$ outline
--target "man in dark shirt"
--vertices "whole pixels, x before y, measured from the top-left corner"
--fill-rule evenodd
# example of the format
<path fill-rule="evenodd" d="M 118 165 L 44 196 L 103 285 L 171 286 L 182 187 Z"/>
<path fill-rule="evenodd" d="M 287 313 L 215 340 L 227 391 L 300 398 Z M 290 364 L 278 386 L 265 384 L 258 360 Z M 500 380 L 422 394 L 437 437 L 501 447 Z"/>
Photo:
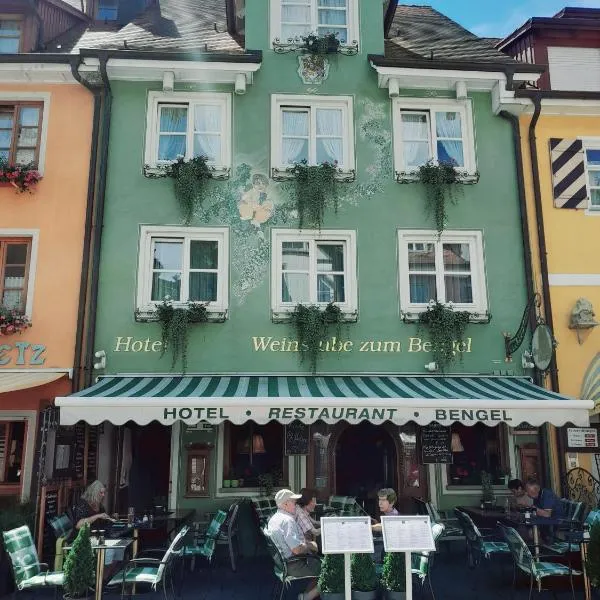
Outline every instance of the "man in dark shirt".
<path fill-rule="evenodd" d="M 533 501 L 533 505 L 537 508 L 536 513 L 538 517 L 556 518 L 560 518 L 564 517 L 563 510 L 559 497 L 549 488 L 542 488 L 536 479 L 531 478 L 526 481 L 525 488 L 526 493 Z"/>

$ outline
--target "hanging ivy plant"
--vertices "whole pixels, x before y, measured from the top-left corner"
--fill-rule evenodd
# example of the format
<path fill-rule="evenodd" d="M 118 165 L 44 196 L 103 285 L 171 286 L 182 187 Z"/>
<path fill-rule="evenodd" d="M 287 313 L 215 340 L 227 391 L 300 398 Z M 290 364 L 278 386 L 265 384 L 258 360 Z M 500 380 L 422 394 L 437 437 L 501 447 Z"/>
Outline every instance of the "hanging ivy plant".
<path fill-rule="evenodd" d="M 157 305 L 158 320 L 161 324 L 162 350 L 161 357 L 169 350 L 172 356 L 172 362 L 171 369 L 174 368 L 179 358 L 181 358 L 182 366 L 182 372 L 185 373 L 187 366 L 187 354 L 189 325 L 192 323 L 199 323 L 208 321 L 207 303 L 190 303 L 185 307 L 174 307 L 170 300 L 166 300 L 161 304 Z"/>
<path fill-rule="evenodd" d="M 427 209 L 433 216 L 438 234 L 442 233 L 447 223 L 447 211 L 448 203 L 455 204 L 457 200 L 457 192 L 463 190 L 454 185 L 461 182 L 461 176 L 450 162 L 445 162 L 435 163 L 432 159 L 425 164 L 420 166 L 418 172 L 418 180 L 425 185 L 427 196 Z"/>
<path fill-rule="evenodd" d="M 299 221 L 299 228 L 302 229 L 305 224 L 309 227 L 321 228 L 323 222 L 326 205 L 332 203 L 337 214 L 338 206 L 338 191 L 335 176 L 338 170 L 337 163 L 324 162 L 318 165 L 308 165 L 306 160 L 294 164 L 291 171 L 295 179 L 295 200 Z"/>
<path fill-rule="evenodd" d="M 467 311 L 455 311 L 450 302 L 447 306 L 439 302 L 430 301 L 426 310 L 419 315 L 419 324 L 427 327 L 432 348 L 432 357 L 442 372 L 452 363 L 456 356 L 456 348 L 463 344 L 465 331 L 470 321 L 471 314 Z"/>
<path fill-rule="evenodd" d="M 174 189 L 175 195 L 180 205 L 186 224 L 190 223 L 197 205 L 202 203 L 207 189 L 207 181 L 213 178 L 211 169 L 207 164 L 207 157 L 203 156 L 199 156 L 186 161 L 182 156 L 168 168 L 167 175 L 174 179 Z"/>
<path fill-rule="evenodd" d="M 333 325 L 337 326 L 336 337 L 340 340 L 341 326 L 344 319 L 340 307 L 330 302 L 324 310 L 314 305 L 308 305 L 298 304 L 292 313 L 290 322 L 295 331 L 298 342 L 298 348 L 300 355 L 300 361 L 308 360 L 311 372 L 315 374 L 321 346 L 326 343 L 329 335 L 329 327 Z"/>
<path fill-rule="evenodd" d="M 303 44 L 304 42 L 303 49 L 312 54 L 317 55 L 323 55 L 337 53 L 340 46 L 340 41 L 337 36 L 339 34 L 331 32 L 321 35 L 313 33 L 306 36 L 302 36 Z"/>

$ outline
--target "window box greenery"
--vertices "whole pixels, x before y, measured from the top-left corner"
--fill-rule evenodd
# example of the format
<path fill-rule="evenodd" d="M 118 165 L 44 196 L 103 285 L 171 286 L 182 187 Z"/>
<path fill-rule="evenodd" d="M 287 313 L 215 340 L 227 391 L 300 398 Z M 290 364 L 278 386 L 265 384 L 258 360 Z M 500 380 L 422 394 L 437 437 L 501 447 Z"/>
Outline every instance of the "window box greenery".
<path fill-rule="evenodd" d="M 351 576 L 352 600 L 375 600 L 377 597 L 377 587 L 378 581 L 374 562 L 371 554 L 352 554 L 351 561 Z"/>
<path fill-rule="evenodd" d="M 442 373 L 453 362 L 457 354 L 462 355 L 457 350 L 463 342 L 465 331 L 470 321 L 471 314 L 467 311 L 454 311 L 452 303 L 444 304 L 432 300 L 425 311 L 419 314 L 419 324 L 427 328 L 431 349 L 432 358 Z"/>
<path fill-rule="evenodd" d="M 341 339 L 341 325 L 344 321 L 343 314 L 337 305 L 330 303 L 323 309 L 315 305 L 304 305 L 299 303 L 290 315 L 290 323 L 294 329 L 297 338 L 300 360 L 301 364 L 306 359 L 309 364 L 312 373 L 316 373 L 318 361 L 322 347 L 330 335 L 330 326 L 336 326 L 336 338 Z"/>
<path fill-rule="evenodd" d="M 425 186 L 427 201 L 427 210 L 432 214 L 438 234 L 442 233 L 447 223 L 448 204 L 456 204 L 458 199 L 457 194 L 463 191 L 455 184 L 468 183 L 476 183 L 479 177 L 478 173 L 470 175 L 465 172 L 457 170 L 451 162 L 438 162 L 430 160 L 415 171 L 407 172 L 401 172 L 397 174 L 397 182 L 404 183 L 420 182 Z"/>
<path fill-rule="evenodd" d="M 338 38 L 338 34 L 334 32 L 329 32 L 322 35 L 315 33 L 311 33 L 306 36 L 300 36 L 283 41 L 279 38 L 275 38 L 272 43 L 274 51 L 279 54 L 300 51 L 323 57 L 329 54 L 343 54 L 349 56 L 358 54 L 358 42 L 355 40 L 350 43 L 342 43 Z"/>
<path fill-rule="evenodd" d="M 6 336 L 20 333 L 31 326 L 31 321 L 22 312 L 15 309 L 6 307 L 0 304 L 0 336 Z"/>
<path fill-rule="evenodd" d="M 32 192 L 34 187 L 42 178 L 39 172 L 35 169 L 33 165 L 11 165 L 5 160 L 0 159 L 0 183 L 11 185 L 15 188 L 17 192 Z"/>
<path fill-rule="evenodd" d="M 190 324 L 207 322 L 207 303 L 196 303 L 190 302 L 184 307 L 175 307 L 170 300 L 166 299 L 162 304 L 157 305 L 158 320 L 161 325 L 162 356 L 169 350 L 172 356 L 172 361 L 171 368 L 173 369 L 180 358 L 182 366 L 182 372 L 185 373 L 187 366 L 187 359 L 188 337 Z"/>
<path fill-rule="evenodd" d="M 79 531 L 65 560 L 64 567 L 64 585 L 65 597 L 74 598 L 80 598 L 87 597 L 88 591 L 95 585 L 95 574 L 96 560 L 91 546 L 89 525 L 85 524 Z"/>

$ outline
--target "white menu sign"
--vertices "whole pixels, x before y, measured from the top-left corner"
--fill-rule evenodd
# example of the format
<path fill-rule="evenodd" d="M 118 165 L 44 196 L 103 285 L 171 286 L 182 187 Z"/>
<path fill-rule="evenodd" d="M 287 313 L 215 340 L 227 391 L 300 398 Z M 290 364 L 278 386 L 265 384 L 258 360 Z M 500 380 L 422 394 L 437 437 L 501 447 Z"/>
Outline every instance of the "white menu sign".
<path fill-rule="evenodd" d="M 592 448 L 597 449 L 599 444 L 598 441 L 598 432 L 596 428 L 567 428 L 567 445 L 571 448 Z"/>
<path fill-rule="evenodd" d="M 320 520 L 321 526 L 322 548 L 323 554 L 364 553 L 374 553 L 374 547 L 371 526 L 371 519 L 367 516 L 357 516 L 353 517 L 322 517 Z"/>
<path fill-rule="evenodd" d="M 435 545 L 431 528 L 430 517 L 420 515 L 412 516 L 382 516 L 381 521 L 383 534 L 384 548 L 386 552 L 435 551 Z"/>

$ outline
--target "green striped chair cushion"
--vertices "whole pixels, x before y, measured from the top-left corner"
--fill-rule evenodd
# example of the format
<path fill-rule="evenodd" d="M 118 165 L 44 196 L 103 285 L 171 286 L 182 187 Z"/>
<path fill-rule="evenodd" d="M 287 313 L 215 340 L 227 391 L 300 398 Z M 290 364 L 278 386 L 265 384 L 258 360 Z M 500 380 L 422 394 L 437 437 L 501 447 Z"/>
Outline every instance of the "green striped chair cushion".
<path fill-rule="evenodd" d="M 206 537 L 210 537 L 214 538 L 218 536 L 221 528 L 227 517 L 227 513 L 222 510 L 218 510 L 216 514 L 213 518 L 205 534 Z"/>
<path fill-rule="evenodd" d="M 187 546 L 184 547 L 183 554 L 185 556 L 201 556 L 205 557 L 211 562 L 215 550 L 216 544 L 215 538 L 206 538 L 205 542 L 201 545 Z"/>
<path fill-rule="evenodd" d="M 15 575 L 15 583 L 20 590 L 22 583 L 40 574 L 42 570 L 39 562 L 36 548 L 28 526 L 25 525 L 12 530 L 3 532 L 3 537 L 4 547 L 10 558 Z"/>
<path fill-rule="evenodd" d="M 61 537 L 66 538 L 70 537 L 74 527 L 72 522 L 68 515 L 65 513 L 52 519 L 51 519 L 49 523 L 56 537 Z"/>
<path fill-rule="evenodd" d="M 485 557 L 488 558 L 491 554 L 498 553 L 510 553 L 510 548 L 506 542 L 494 541 L 483 541 L 482 546 L 482 550 Z"/>
<path fill-rule="evenodd" d="M 159 578 L 158 574 L 159 568 L 158 566 L 141 566 L 128 569 L 125 574 L 125 583 L 129 584 L 144 583 L 154 586 L 159 582 Z M 123 572 L 122 570 L 115 574 L 108 584 L 109 586 L 120 585 L 123 583 Z"/>
<path fill-rule="evenodd" d="M 556 541 L 549 544 L 543 544 L 542 547 L 551 551 L 558 554 L 566 554 L 572 552 L 579 552 L 580 548 L 579 544 L 575 543 L 571 543 L 566 541 Z"/>
<path fill-rule="evenodd" d="M 59 587 L 64 585 L 64 572 L 44 572 L 24 580 L 20 584 L 19 589 L 22 590 L 46 586 L 55 586 Z"/>
<path fill-rule="evenodd" d="M 571 573 L 575 576 L 581 575 L 581 572 L 573 569 L 569 570 L 569 566 L 557 563 L 538 561 L 540 562 L 533 561 L 533 576 L 537 579 L 539 579 L 550 576 L 561 576 L 568 575 Z M 526 572 L 530 573 L 529 569 L 523 568 Z"/>

